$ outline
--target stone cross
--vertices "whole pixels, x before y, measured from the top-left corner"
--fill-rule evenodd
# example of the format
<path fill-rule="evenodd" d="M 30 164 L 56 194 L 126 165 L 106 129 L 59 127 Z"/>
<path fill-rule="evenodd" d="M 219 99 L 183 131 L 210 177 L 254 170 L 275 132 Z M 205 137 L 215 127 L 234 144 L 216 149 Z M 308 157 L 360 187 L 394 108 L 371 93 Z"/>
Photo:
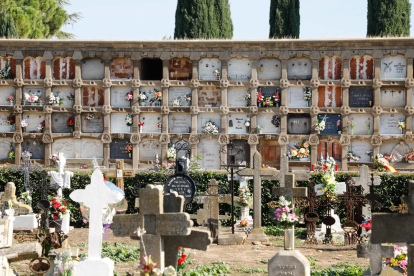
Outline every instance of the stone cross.
<path fill-rule="evenodd" d="M 135 171 L 133 170 L 124 170 L 124 160 L 122 159 L 117 159 L 116 162 L 116 170 L 109 170 L 105 172 L 105 176 L 108 178 L 116 178 L 116 186 L 121 189 L 124 190 L 124 177 L 134 177 L 135 175 Z"/>
<path fill-rule="evenodd" d="M 7 183 L 4 193 L 0 193 L 0 205 L 1 205 L 10 200 L 11 200 L 12 204 L 12 209 L 14 209 L 15 210 L 14 215 L 17 216 L 22 215 L 26 215 L 30 213 L 32 213 L 32 207 L 28 205 L 26 205 L 17 201 L 15 193 L 16 193 L 16 188 L 14 183 L 12 182 Z"/>
<path fill-rule="evenodd" d="M 408 263 L 407 268 L 411 275 L 414 270 L 414 181 L 410 180 L 409 183 L 409 190 L 408 213 L 406 214 L 393 213 L 387 214 L 380 214 L 376 213 L 372 214 L 372 228 L 371 241 L 373 244 L 390 243 L 407 243 L 408 255 Z"/>
<path fill-rule="evenodd" d="M 286 196 L 290 197 L 292 204 L 293 209 L 294 207 L 294 198 L 297 197 L 307 197 L 307 188 L 305 187 L 295 187 L 295 174 L 286 174 L 285 179 L 285 187 L 273 187 L 272 191 L 272 195 L 277 196 Z"/>
<path fill-rule="evenodd" d="M 359 172 L 360 176 L 358 177 L 352 177 L 355 183 L 355 186 L 360 186 L 362 187 L 364 192 L 367 193 L 371 192 L 369 187 L 373 185 L 377 186 L 381 184 L 381 180 L 379 176 L 374 176 L 374 180 L 373 183 L 369 173 L 369 169 L 367 165 L 363 165 L 359 167 Z M 362 211 L 362 215 L 365 216 L 370 215 L 371 211 L 370 205 L 366 204 L 366 206 L 363 206 Z"/>
<path fill-rule="evenodd" d="M 261 182 L 262 182 L 261 178 L 265 176 L 270 176 L 274 175 L 275 169 L 261 168 L 261 154 L 256 151 L 253 157 L 253 168 L 248 168 L 237 171 L 237 174 L 241 176 L 253 176 L 254 187 L 253 194 L 253 204 L 254 208 L 253 219 L 254 220 L 253 224 L 253 228 L 249 236 L 249 239 L 253 239 L 257 241 L 266 241 L 268 240 L 261 226 L 262 219 L 261 218 L 262 213 L 261 208 Z"/>
<path fill-rule="evenodd" d="M 61 197 L 62 197 L 62 188 L 66 188 L 70 189 L 71 182 L 71 177 L 73 177 L 73 172 L 68 171 L 64 172 L 64 168 L 66 164 L 66 159 L 63 152 L 59 152 L 58 154 L 58 158 L 57 162 L 59 167 L 58 172 L 52 171 L 48 172 L 48 174 L 51 178 L 50 177 L 50 182 L 51 186 L 57 189 L 57 195 Z"/>
<path fill-rule="evenodd" d="M 381 273 L 382 267 L 382 258 L 394 258 L 394 245 L 388 245 L 374 244 L 370 243 L 366 245 L 357 245 L 357 257 L 368 258 L 370 259 L 370 269 L 369 267 L 370 275 L 377 275 Z"/>

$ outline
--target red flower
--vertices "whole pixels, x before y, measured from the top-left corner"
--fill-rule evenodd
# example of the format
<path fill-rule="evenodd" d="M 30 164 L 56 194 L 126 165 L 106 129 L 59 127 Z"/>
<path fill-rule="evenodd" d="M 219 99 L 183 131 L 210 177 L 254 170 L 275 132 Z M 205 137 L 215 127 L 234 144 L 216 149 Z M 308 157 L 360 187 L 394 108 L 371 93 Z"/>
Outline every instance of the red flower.
<path fill-rule="evenodd" d="M 60 209 L 63 211 L 61 212 L 65 212 L 65 208 Z"/>
<path fill-rule="evenodd" d="M 77 210 L 81 213 L 82 213 L 81 209 Z"/>
<path fill-rule="evenodd" d="M 181 250 L 181 247 L 179 245 L 178 250 Z"/>
<path fill-rule="evenodd" d="M 54 209 L 57 209 L 57 205 L 55 203 L 53 206 Z"/>
<path fill-rule="evenodd" d="M 54 216 L 55 221 L 58 217 L 56 216 Z"/>
<path fill-rule="evenodd" d="M 107 178 L 104 178 L 104 181 L 107 181 Z"/>
<path fill-rule="evenodd" d="M 183 254 L 182 257 L 183 260 L 185 261 L 187 257 L 187 255 Z"/>
<path fill-rule="evenodd" d="M 178 265 L 182 265 L 184 261 L 183 258 L 180 258 L 178 261 Z"/>
<path fill-rule="evenodd" d="M 67 203 L 65 202 L 61 203 L 64 205 L 67 205 Z"/>

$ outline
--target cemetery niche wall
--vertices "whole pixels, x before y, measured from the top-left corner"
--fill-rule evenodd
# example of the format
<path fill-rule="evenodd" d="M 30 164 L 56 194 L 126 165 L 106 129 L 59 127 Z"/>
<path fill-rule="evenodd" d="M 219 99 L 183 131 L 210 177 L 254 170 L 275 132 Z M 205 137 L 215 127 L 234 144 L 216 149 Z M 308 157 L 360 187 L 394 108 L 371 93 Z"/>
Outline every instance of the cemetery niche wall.
<path fill-rule="evenodd" d="M 392 46 L 387 39 L 327 40 L 290 41 L 171 41 L 121 42 L 97 41 L 93 43 L 76 41 L 38 41 L 34 44 L 21 40 L 0 41 L 0 70 L 4 70 L 6 64 L 11 64 L 11 73 L 0 80 L 0 133 L 4 150 L 13 148 L 17 157 L 25 150 L 31 150 L 36 162 L 50 166 L 49 156 L 61 148 L 69 158 L 68 166 L 77 167 L 95 156 L 107 167 L 116 157 L 127 160 L 126 164 L 134 169 L 147 168 L 153 164 L 158 153 L 160 162 L 167 162 L 168 143 L 178 137 L 190 141 L 192 154 L 203 154 L 202 168 L 219 169 L 218 148 L 232 140 L 243 141 L 247 154 L 259 150 L 267 164 L 278 167 L 282 154 L 288 155 L 289 145 L 308 142 L 309 157 L 300 161 L 306 166 L 316 165 L 320 155 L 333 157 L 339 162 L 341 170 L 354 170 L 360 162 L 373 167 L 372 155 L 391 153 L 396 145 L 403 141 L 410 150 L 414 145 L 413 136 L 414 38 L 392 38 Z M 318 134 L 316 120 L 326 118 L 325 129 Z M 210 133 L 202 128 L 211 121 L 219 131 Z M 21 159 L 7 160 L 5 152 L 0 162 L 20 164 Z M 358 161 L 346 157 L 349 150 L 361 157 Z M 57 103 L 49 102 L 52 94 L 60 99 Z M 414 169 L 413 165 L 405 163 L 403 169 Z M 396 169 L 403 164 L 398 161 Z"/>

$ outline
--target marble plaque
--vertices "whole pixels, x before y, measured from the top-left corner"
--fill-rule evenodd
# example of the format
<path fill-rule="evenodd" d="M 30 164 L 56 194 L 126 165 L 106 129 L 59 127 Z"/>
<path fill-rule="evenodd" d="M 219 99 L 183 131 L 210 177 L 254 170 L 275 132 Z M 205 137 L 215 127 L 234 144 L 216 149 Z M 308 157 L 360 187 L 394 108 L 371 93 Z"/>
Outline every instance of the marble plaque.
<path fill-rule="evenodd" d="M 311 128 L 311 120 L 309 115 L 293 114 L 295 115 L 288 115 L 287 123 L 288 125 L 287 126 L 288 134 L 310 134 Z"/>
<path fill-rule="evenodd" d="M 81 139 L 65 138 L 61 139 L 54 139 L 54 141 L 52 144 L 52 154 L 57 154 L 60 152 L 64 153 L 65 158 L 80 158 L 81 156 L 81 147 L 82 149 L 81 143 Z"/>
<path fill-rule="evenodd" d="M 198 154 L 201 154 L 203 159 L 200 161 L 201 165 L 201 168 L 208 170 L 219 170 L 220 168 L 220 154 L 219 154 L 221 147 L 217 140 L 218 139 L 201 139 L 199 144 L 198 145 L 197 150 L 198 148 Z"/>
<path fill-rule="evenodd" d="M 204 126 L 205 125 L 207 121 L 211 120 L 219 129 L 219 134 L 221 131 L 221 121 L 220 114 L 216 113 L 199 113 L 198 116 L 198 128 L 197 132 L 200 133 L 202 133 L 202 126 Z"/>
<path fill-rule="evenodd" d="M 115 107 L 130 107 L 131 103 L 130 102 L 125 100 L 125 96 L 128 92 L 132 91 L 132 88 L 130 87 L 120 87 L 112 86 L 111 89 L 111 105 Z"/>
<path fill-rule="evenodd" d="M 140 93 L 145 93 L 148 99 L 147 100 L 145 103 L 148 107 L 150 105 L 150 101 L 154 96 L 156 93 L 161 92 L 162 92 L 162 88 L 160 87 L 140 87 Z M 152 106 L 155 106 L 155 103 L 152 103 Z M 161 101 L 160 106 L 162 103 Z"/>
<path fill-rule="evenodd" d="M 73 101 L 68 99 L 68 97 L 71 93 L 74 94 L 74 88 L 68 87 L 53 87 L 52 89 L 52 93 L 57 96 L 60 97 L 63 103 L 60 107 L 72 107 L 74 103 Z"/>
<path fill-rule="evenodd" d="M 198 68 L 200 69 L 198 70 L 199 74 L 199 80 L 219 80 L 221 75 L 221 61 L 217 58 L 204 58 L 199 61 Z M 214 76 L 214 72 L 217 68 L 220 73 L 220 76 Z"/>
<path fill-rule="evenodd" d="M 169 133 L 190 133 L 191 131 L 191 115 L 187 113 L 170 113 L 168 117 L 169 119 L 169 123 L 168 125 L 169 129 Z"/>
<path fill-rule="evenodd" d="M 111 116 L 111 133 L 131 133 L 132 131 L 133 126 L 127 126 L 126 121 L 127 120 L 125 120 L 128 113 L 112 113 Z"/>
<path fill-rule="evenodd" d="M 228 61 L 228 79 L 231 81 L 236 81 L 240 80 L 242 81 L 246 81 L 251 79 L 251 61 L 247 58 L 233 58 Z"/>
<path fill-rule="evenodd" d="M 352 144 L 348 146 L 348 150 L 352 151 L 354 155 L 359 156 L 361 157 L 359 161 L 357 162 L 368 162 L 370 161 L 370 157 L 366 154 L 368 150 L 369 151 L 372 150 L 372 146 L 370 142 L 371 141 L 364 141 L 352 140 L 351 143 Z"/>
<path fill-rule="evenodd" d="M 381 90 L 381 106 L 384 107 L 405 107 L 406 103 L 406 92 L 404 88 L 392 88 L 382 87 Z"/>
<path fill-rule="evenodd" d="M 44 87 L 24 87 L 23 90 L 23 96 L 22 98 L 23 104 L 27 105 L 31 105 L 29 102 L 25 101 L 26 97 L 26 95 L 29 96 L 31 95 L 36 96 L 42 101 L 41 105 L 43 105 L 45 100 L 45 91 Z"/>
<path fill-rule="evenodd" d="M 156 158 L 156 154 L 158 154 L 160 160 L 162 159 L 161 152 L 161 144 L 160 144 L 158 139 L 143 139 L 139 145 L 140 152 L 138 153 L 140 154 L 139 159 L 143 161 L 155 160 Z"/>
<path fill-rule="evenodd" d="M 191 88 L 187 87 L 170 87 L 169 90 L 169 106 L 172 106 L 171 101 L 173 101 L 175 99 L 179 99 L 181 103 L 181 106 L 191 106 L 191 102 L 187 102 L 185 98 L 185 97 L 188 93 L 191 97 L 192 93 Z"/>
<path fill-rule="evenodd" d="M 304 99 L 304 87 L 290 87 L 288 88 L 287 97 L 287 106 L 290 107 L 308 107 L 308 103 L 310 107 L 311 105 L 311 99 L 309 102 Z"/>
<path fill-rule="evenodd" d="M 110 145 L 110 159 L 130 159 L 129 154 L 125 149 L 126 147 L 130 145 L 130 140 L 128 139 L 119 139 L 115 138 L 117 139 L 113 139 L 111 144 Z"/>
<path fill-rule="evenodd" d="M 350 114 L 348 117 L 349 121 L 354 121 L 355 123 L 353 130 L 353 135 L 372 135 L 373 131 L 373 115 L 369 114 Z M 348 132 L 351 136 L 351 128 L 348 122 Z"/>
<path fill-rule="evenodd" d="M 381 79 L 405 79 L 406 77 L 406 59 L 402 56 L 398 55 L 396 56 L 386 56 L 382 58 L 381 63 Z"/>
<path fill-rule="evenodd" d="M 288 75 L 288 79 L 291 80 L 310 80 L 312 77 L 312 62 L 310 59 L 304 58 L 293 58 L 288 61 L 287 65 Z"/>
<path fill-rule="evenodd" d="M 249 133 L 249 131 L 250 127 L 246 127 L 245 124 L 246 121 L 249 121 L 250 124 L 250 115 L 246 114 L 229 114 L 228 117 L 228 133 L 231 134 L 245 134 Z"/>
<path fill-rule="evenodd" d="M 271 98 L 269 99 L 273 102 L 273 106 L 271 107 L 275 107 L 279 106 L 280 108 L 281 99 L 282 101 L 282 96 L 280 87 L 259 87 L 257 91 L 258 91 L 259 94 L 261 91 L 263 98 L 264 96 L 264 100 L 266 100 L 266 98 Z M 275 94 L 276 90 L 279 94 L 279 100 L 278 105 L 276 102 L 273 97 L 275 96 Z M 258 107 L 262 107 L 261 105 Z"/>
<path fill-rule="evenodd" d="M 10 136 L 10 138 L 0 138 L 0 159 L 6 159 L 8 158 L 8 154 L 10 149 L 10 146 L 12 146 L 14 151 L 14 145 L 13 140 Z"/>
<path fill-rule="evenodd" d="M 262 127 L 262 133 L 265 134 L 280 134 L 280 126 L 278 127 L 274 126 L 271 122 L 273 117 L 275 114 L 258 114 L 257 117 L 257 125 Z"/>
<path fill-rule="evenodd" d="M 342 126 L 342 119 L 340 114 L 319 114 L 318 117 L 319 120 L 324 119 L 325 121 L 325 128 L 322 132 L 321 130 L 321 134 L 339 134 L 337 124 L 339 120 L 340 125 L 339 128 L 341 132 Z"/>
<path fill-rule="evenodd" d="M 349 106 L 352 107 L 371 107 L 373 103 L 373 88 L 369 87 L 350 87 L 349 90 Z"/>
<path fill-rule="evenodd" d="M 23 113 L 22 119 L 26 119 L 28 123 L 28 125 L 26 128 L 26 133 L 32 132 L 39 133 L 38 127 L 39 127 L 41 122 L 45 120 L 45 118 L 44 113 L 28 112 L 24 112 L 26 113 Z"/>
<path fill-rule="evenodd" d="M 144 127 L 143 125 L 142 132 L 145 133 L 161 133 L 161 128 L 158 126 L 162 124 L 162 118 L 161 113 L 141 113 L 139 119 L 140 117 L 140 122 L 144 122 Z"/>
<path fill-rule="evenodd" d="M 86 120 L 88 113 L 83 113 L 82 118 L 82 132 L 87 133 L 102 133 L 104 129 L 104 124 L 103 115 L 99 113 L 92 113 L 95 115 L 95 119 L 92 121 Z"/>
<path fill-rule="evenodd" d="M 232 140 L 233 145 L 233 149 L 231 149 L 230 143 L 227 148 L 227 152 L 228 160 L 230 160 L 229 157 L 231 155 L 235 155 L 236 163 L 237 164 L 245 163 L 250 163 L 250 146 L 247 141 L 248 140 L 241 140 L 236 139 Z"/>
<path fill-rule="evenodd" d="M 16 89 L 12 86 L 0 86 L 0 105 L 9 106 L 10 106 L 10 102 L 7 101 L 7 98 L 12 94 L 15 96 L 16 95 L 15 90 Z M 14 104 L 15 102 L 16 104 L 16 100 L 14 96 Z"/>
<path fill-rule="evenodd" d="M 401 141 L 383 141 L 380 147 L 380 154 L 385 154 L 390 155 L 395 146 L 396 146 L 400 143 L 398 142 L 403 142 Z M 407 144 L 409 148 L 414 148 L 414 144 L 412 142 Z M 403 148 L 401 151 L 405 151 Z"/>
<path fill-rule="evenodd" d="M 281 62 L 279 59 L 273 58 L 263 58 L 257 62 L 257 76 L 259 80 L 280 80 L 281 78 Z"/>
<path fill-rule="evenodd" d="M 85 80 L 103 80 L 105 76 L 105 70 L 104 61 L 100 59 L 84 59 L 82 62 L 81 73 L 82 71 L 82 79 Z"/>
<path fill-rule="evenodd" d="M 10 132 L 14 132 L 15 130 L 15 125 L 10 126 L 7 121 L 7 117 L 11 114 L 3 112 L 2 112 L 0 114 L 0 133 Z"/>
<path fill-rule="evenodd" d="M 71 133 L 71 131 L 67 126 L 67 120 L 71 117 L 75 118 L 73 113 L 52 113 L 52 132 L 55 133 Z"/>
<path fill-rule="evenodd" d="M 380 134 L 401 134 L 400 128 L 399 130 L 398 128 L 398 121 L 400 120 L 404 120 L 405 122 L 405 115 L 403 114 L 381 114 L 380 119 Z"/>
<path fill-rule="evenodd" d="M 248 89 L 239 87 L 229 87 L 227 91 L 228 106 L 231 107 L 244 107 L 249 106 L 249 103 L 246 101 L 245 100 L 243 96 L 249 93 L 250 93 Z"/>
<path fill-rule="evenodd" d="M 22 152 L 27 150 L 28 151 L 32 153 L 32 155 L 31 159 L 44 159 L 45 157 L 45 147 L 41 139 L 25 139 L 23 143 L 22 144 Z"/>
<path fill-rule="evenodd" d="M 82 143 L 82 147 L 81 158 L 92 158 L 97 157 L 95 158 L 101 159 L 104 157 L 103 152 L 103 144 L 100 140 L 94 139 L 87 139 L 83 138 L 81 139 Z"/>

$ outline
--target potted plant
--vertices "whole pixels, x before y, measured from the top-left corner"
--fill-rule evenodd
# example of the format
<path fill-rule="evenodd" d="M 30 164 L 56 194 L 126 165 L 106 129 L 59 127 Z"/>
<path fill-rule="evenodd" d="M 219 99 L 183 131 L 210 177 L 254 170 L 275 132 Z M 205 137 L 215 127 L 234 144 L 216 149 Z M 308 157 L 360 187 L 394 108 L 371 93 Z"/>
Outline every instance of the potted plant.
<path fill-rule="evenodd" d="M 67 120 L 67 126 L 70 130 L 72 133 L 74 130 L 74 123 L 75 125 L 74 119 L 75 118 L 71 117 Z"/>
<path fill-rule="evenodd" d="M 56 233 L 57 232 L 61 231 L 62 221 L 63 217 L 67 212 L 67 203 L 63 201 L 63 199 L 58 195 L 55 197 L 51 198 L 50 203 L 49 211 L 50 215 L 49 220 L 49 227 L 51 228 L 55 228 Z"/>
<path fill-rule="evenodd" d="M 275 211 L 275 217 L 274 219 L 279 226 L 284 229 L 284 250 L 294 250 L 294 226 L 298 223 L 300 210 L 297 208 L 292 208 L 292 203 L 288 197 L 280 196 L 278 201 L 279 207 Z"/>
<path fill-rule="evenodd" d="M 125 101 L 129 101 L 130 106 L 132 106 L 133 98 L 133 93 L 134 92 L 130 91 L 126 93 L 125 97 Z"/>

